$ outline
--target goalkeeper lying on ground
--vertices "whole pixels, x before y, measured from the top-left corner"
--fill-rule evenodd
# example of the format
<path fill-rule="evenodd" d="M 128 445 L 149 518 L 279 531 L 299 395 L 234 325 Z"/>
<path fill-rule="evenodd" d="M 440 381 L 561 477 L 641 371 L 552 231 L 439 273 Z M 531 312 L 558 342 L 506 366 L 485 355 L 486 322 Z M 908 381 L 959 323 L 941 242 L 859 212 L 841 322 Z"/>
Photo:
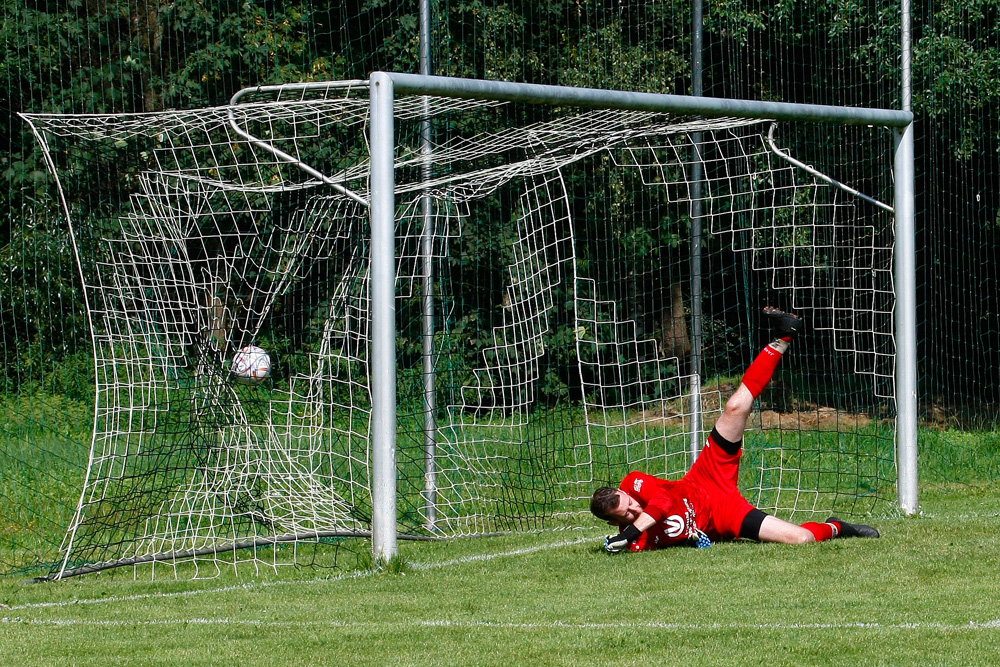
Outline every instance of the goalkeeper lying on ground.
<path fill-rule="evenodd" d="M 802 544 L 842 537 L 879 537 L 878 531 L 870 526 L 849 524 L 833 516 L 824 523 L 809 522 L 800 526 L 767 514 L 751 505 L 737 489 L 742 438 L 753 403 L 771 379 L 783 354 L 803 327 L 801 318 L 769 306 L 763 312 L 774 324 L 776 337 L 757 357 L 747 370 L 740 385 L 728 401 L 703 450 L 689 472 L 680 481 L 669 481 L 639 472 L 632 472 L 625 477 L 618 489 L 603 487 L 596 490 L 591 501 L 591 513 L 620 530 L 619 535 L 606 538 L 605 550 L 614 554 L 629 548 L 634 551 L 650 550 L 684 543 L 710 547 L 712 541 L 744 538 L 767 542 Z"/>

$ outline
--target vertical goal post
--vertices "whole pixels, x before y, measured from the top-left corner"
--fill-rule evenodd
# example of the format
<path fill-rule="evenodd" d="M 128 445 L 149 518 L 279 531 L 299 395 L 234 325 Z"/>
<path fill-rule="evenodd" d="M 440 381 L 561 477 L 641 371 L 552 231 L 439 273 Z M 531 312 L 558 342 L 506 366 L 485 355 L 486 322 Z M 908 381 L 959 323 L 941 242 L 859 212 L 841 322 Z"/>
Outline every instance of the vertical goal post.
<path fill-rule="evenodd" d="M 371 191 L 372 343 L 372 441 L 373 497 L 372 544 L 374 558 L 388 560 L 396 555 L 396 386 L 394 283 L 394 138 L 393 101 L 396 94 L 427 95 L 464 99 L 483 99 L 590 108 L 667 112 L 713 117 L 757 118 L 891 127 L 896 135 L 894 194 L 896 230 L 895 277 L 897 293 L 904 296 L 896 302 L 895 325 L 898 343 L 896 363 L 897 399 L 897 491 L 903 511 L 916 512 L 917 487 L 915 299 L 905 295 L 915 294 L 914 225 L 914 158 L 912 136 L 913 113 L 909 111 L 725 99 L 528 84 L 397 73 L 375 72 L 369 78 L 371 109 Z"/>

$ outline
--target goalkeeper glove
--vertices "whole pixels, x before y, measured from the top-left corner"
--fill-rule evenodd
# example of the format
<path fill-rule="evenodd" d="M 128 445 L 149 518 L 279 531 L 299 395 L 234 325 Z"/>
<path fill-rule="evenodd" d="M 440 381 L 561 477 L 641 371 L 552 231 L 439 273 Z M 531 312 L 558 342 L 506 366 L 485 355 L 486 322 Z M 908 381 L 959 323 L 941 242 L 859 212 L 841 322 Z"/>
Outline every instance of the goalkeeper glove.
<path fill-rule="evenodd" d="M 629 525 L 616 536 L 607 536 L 605 542 L 604 548 L 607 553 L 618 553 L 627 548 L 630 543 L 637 539 L 642 533 L 633 525 Z"/>

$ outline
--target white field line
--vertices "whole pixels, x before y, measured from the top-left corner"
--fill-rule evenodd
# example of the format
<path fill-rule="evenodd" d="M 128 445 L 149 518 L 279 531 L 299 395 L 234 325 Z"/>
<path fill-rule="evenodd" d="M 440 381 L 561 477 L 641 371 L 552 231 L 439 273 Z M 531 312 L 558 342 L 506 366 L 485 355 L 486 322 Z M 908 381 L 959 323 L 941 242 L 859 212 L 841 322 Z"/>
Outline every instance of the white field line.
<path fill-rule="evenodd" d="M 473 629 L 554 630 L 562 629 L 582 630 L 621 630 L 626 629 L 680 631 L 731 630 L 874 630 L 963 631 L 1000 630 L 1000 619 L 983 622 L 972 621 L 961 624 L 951 624 L 928 622 L 896 623 L 862 622 L 836 623 L 712 623 L 707 624 L 650 622 L 597 623 L 556 621 L 548 623 L 525 623 L 490 621 L 414 620 L 360 622 L 344 621 L 270 621 L 224 618 L 196 618 L 156 620 L 35 619 L 16 617 L 2 617 L 0 624 L 9 625 L 17 624 L 62 627 L 74 626 L 91 627 L 140 627 L 186 625 L 208 625 L 283 628 L 374 629 L 430 627 Z"/>
<path fill-rule="evenodd" d="M 1000 517 L 1000 513 L 996 512 L 975 512 L 956 515 L 950 514 L 939 514 L 921 511 L 918 516 L 921 518 L 959 520 L 994 518 Z"/>
<path fill-rule="evenodd" d="M 550 549 L 580 544 L 595 539 L 591 537 L 582 537 L 576 539 L 555 543 L 524 548 L 516 550 L 493 554 L 485 554 L 463 557 L 451 560 L 426 563 L 408 563 L 412 569 L 434 569 L 472 562 L 493 560 L 499 557 L 520 556 Z"/>
<path fill-rule="evenodd" d="M 256 581 L 219 587 L 170 592 L 152 593 L 50 602 L 30 603 L 9 606 L 0 605 L 0 610 L 11 611 L 34 609 L 69 607 L 74 606 L 156 599 L 176 598 L 207 594 L 221 594 L 236 591 L 247 591 L 282 586 L 315 585 L 367 577 L 375 574 L 378 570 L 363 570 L 334 576 L 304 580 L 274 581 Z M 425 563 L 408 563 L 409 567 L 416 570 L 428 570 L 475 562 L 522 555 L 579 544 L 594 539 L 593 536 L 498 553 L 470 556 L 444 561 Z"/>

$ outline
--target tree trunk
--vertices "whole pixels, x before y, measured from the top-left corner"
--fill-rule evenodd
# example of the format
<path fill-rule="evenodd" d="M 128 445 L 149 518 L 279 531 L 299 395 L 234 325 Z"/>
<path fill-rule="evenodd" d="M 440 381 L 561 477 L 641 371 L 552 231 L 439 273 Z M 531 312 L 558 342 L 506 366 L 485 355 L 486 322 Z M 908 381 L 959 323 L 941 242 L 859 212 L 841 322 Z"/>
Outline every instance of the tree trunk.
<path fill-rule="evenodd" d="M 661 355 L 666 358 L 676 357 L 678 361 L 678 372 L 687 361 L 691 350 L 691 342 L 689 337 L 681 283 L 676 281 L 671 284 L 671 296 L 670 301 L 661 313 Z"/>
<path fill-rule="evenodd" d="M 162 96 L 154 84 L 155 76 L 160 72 L 161 60 L 160 56 L 161 52 L 163 34 L 159 18 L 159 0 L 137 0 L 135 4 L 135 12 L 133 16 L 133 28 L 141 46 L 147 57 L 147 61 L 141 72 L 144 111 L 149 112 L 161 111 L 163 107 Z"/>

